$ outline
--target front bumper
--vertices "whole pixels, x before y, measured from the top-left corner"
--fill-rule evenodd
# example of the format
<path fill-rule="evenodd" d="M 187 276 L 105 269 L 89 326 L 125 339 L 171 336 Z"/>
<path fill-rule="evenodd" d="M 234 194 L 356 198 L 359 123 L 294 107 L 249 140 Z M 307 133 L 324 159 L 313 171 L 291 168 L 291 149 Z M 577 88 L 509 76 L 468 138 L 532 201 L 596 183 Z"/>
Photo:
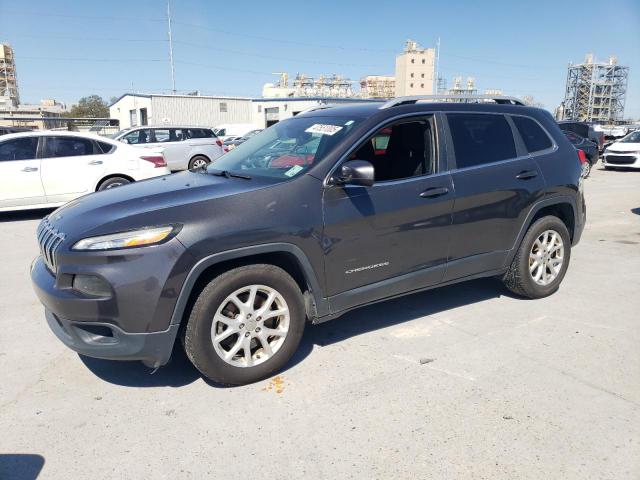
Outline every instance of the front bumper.
<path fill-rule="evenodd" d="M 53 332 L 66 346 L 80 354 L 92 357 L 113 360 L 138 360 L 152 368 L 160 367 L 169 361 L 178 330 L 180 325 L 171 325 L 166 331 L 149 333 L 127 333 L 115 326 L 110 324 L 97 322 L 76 322 L 58 317 L 50 311 L 45 309 L 45 316 L 48 324 Z"/>
<path fill-rule="evenodd" d="M 633 152 L 624 152 L 616 153 L 606 152 L 603 158 L 603 166 L 619 167 L 640 168 L 640 154 Z"/>
<path fill-rule="evenodd" d="M 74 351 L 91 357 L 119 360 L 139 360 L 152 367 L 157 367 L 167 363 L 170 358 L 180 322 L 170 323 L 177 296 L 184 279 L 184 247 L 174 239 L 166 244 L 155 247 L 147 247 L 144 254 L 132 251 L 111 253 L 71 254 L 58 254 L 58 260 L 64 260 L 58 265 L 56 275 L 48 268 L 42 256 L 36 258 L 31 267 L 31 277 L 34 291 L 45 308 L 46 319 L 51 329 L 62 342 Z M 75 274 L 98 275 L 110 285 L 112 292 L 108 297 L 91 297 L 79 292 L 71 286 Z"/>

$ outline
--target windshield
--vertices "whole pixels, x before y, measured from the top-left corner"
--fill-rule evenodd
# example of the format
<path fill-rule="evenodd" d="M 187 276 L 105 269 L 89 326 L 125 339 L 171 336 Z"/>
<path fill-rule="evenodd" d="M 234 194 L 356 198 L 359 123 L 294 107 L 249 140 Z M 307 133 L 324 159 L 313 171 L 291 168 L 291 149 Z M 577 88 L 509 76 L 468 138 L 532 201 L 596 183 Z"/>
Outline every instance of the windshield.
<path fill-rule="evenodd" d="M 315 116 L 311 117 L 300 116 L 280 122 L 257 134 L 213 162 L 209 167 L 214 170 L 221 170 L 243 174 L 285 179 L 298 176 L 323 159 L 332 149 L 359 121 L 343 117 L 328 116 L 324 117 Z"/>
<path fill-rule="evenodd" d="M 126 128 L 121 130 L 109 136 L 109 138 L 116 139 L 121 135 L 132 129 L 130 128 Z"/>
<path fill-rule="evenodd" d="M 640 129 L 639 131 L 635 131 L 629 134 L 619 141 L 619 142 L 624 143 L 640 143 Z"/>

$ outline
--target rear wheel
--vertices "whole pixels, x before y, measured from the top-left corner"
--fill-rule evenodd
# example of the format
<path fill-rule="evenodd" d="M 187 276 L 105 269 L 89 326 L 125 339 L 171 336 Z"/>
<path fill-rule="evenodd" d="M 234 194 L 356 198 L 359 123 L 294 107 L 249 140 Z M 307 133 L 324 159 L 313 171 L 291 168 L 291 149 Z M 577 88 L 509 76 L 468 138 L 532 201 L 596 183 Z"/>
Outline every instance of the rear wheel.
<path fill-rule="evenodd" d="M 234 385 L 251 383 L 265 378 L 283 367 L 297 349 L 304 329 L 306 316 L 301 292 L 295 281 L 283 270 L 272 265 L 259 264 L 241 267 L 229 271 L 213 279 L 200 293 L 193 307 L 184 332 L 184 346 L 187 356 L 198 370 L 208 378 L 220 383 Z"/>
<path fill-rule="evenodd" d="M 592 165 L 590 161 L 587 161 L 583 163 L 582 168 L 582 177 L 585 178 L 589 177 L 591 171 Z"/>
<path fill-rule="evenodd" d="M 101 182 L 98 187 L 97 191 L 100 191 L 117 187 L 131 183 L 129 179 L 122 177 L 111 177 Z"/>
<path fill-rule="evenodd" d="M 533 299 L 545 297 L 557 291 L 568 267 L 571 251 L 571 243 L 569 233 L 564 223 L 558 218 L 554 216 L 546 216 L 538 220 L 530 226 L 507 272 L 503 278 L 505 285 L 513 292 L 519 295 Z"/>
<path fill-rule="evenodd" d="M 192 170 L 204 167 L 210 163 L 210 159 L 203 155 L 196 155 L 190 160 L 189 165 L 189 169 Z"/>

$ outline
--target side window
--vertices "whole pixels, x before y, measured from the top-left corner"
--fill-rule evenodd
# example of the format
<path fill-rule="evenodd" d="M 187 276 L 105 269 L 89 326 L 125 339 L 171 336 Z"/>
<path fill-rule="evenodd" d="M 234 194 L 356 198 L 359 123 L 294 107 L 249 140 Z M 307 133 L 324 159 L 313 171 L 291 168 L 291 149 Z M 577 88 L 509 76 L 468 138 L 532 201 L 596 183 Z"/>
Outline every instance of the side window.
<path fill-rule="evenodd" d="M 152 140 L 153 142 L 162 143 L 169 142 L 171 141 L 170 136 L 170 130 L 168 129 L 154 129 L 153 131 L 154 137 Z"/>
<path fill-rule="evenodd" d="M 105 142 L 97 141 L 97 144 L 99 149 L 101 153 L 105 154 L 112 153 L 112 152 L 115 148 L 115 146 Z"/>
<path fill-rule="evenodd" d="M 511 118 L 516 126 L 522 138 L 529 153 L 531 153 L 547 149 L 552 147 L 552 143 L 549 137 L 543 129 L 533 120 L 527 117 L 513 116 Z"/>
<path fill-rule="evenodd" d="M 22 138 L 14 139 L 2 142 L 0 142 L 0 161 L 25 160 L 36 158 L 38 139 L 37 137 L 24 137 Z"/>
<path fill-rule="evenodd" d="M 124 136 L 123 139 L 124 142 L 130 144 L 145 144 L 150 142 L 150 130 L 146 129 L 139 129 L 141 130 L 136 130 Z"/>
<path fill-rule="evenodd" d="M 455 113 L 447 115 L 450 130 L 453 142 L 457 168 L 463 168 L 481 165 L 516 157 L 517 155 L 511 127 L 503 115 L 493 114 L 478 114 Z"/>
<path fill-rule="evenodd" d="M 94 145 L 91 140 L 77 137 L 52 136 L 50 137 L 46 137 L 45 147 L 43 157 L 47 158 L 60 157 L 66 157 L 88 155 L 94 155 Z"/>
<path fill-rule="evenodd" d="M 188 130 L 188 134 L 189 138 L 195 139 L 200 138 L 207 138 L 206 131 L 207 130 L 201 129 L 195 129 L 193 128 Z"/>
<path fill-rule="evenodd" d="M 382 128 L 371 137 L 365 141 L 355 153 L 351 155 L 351 159 L 367 160 L 374 165 L 375 182 L 391 181 L 430 174 L 434 171 L 435 148 L 433 130 L 430 122 L 426 119 L 398 122 Z"/>
<path fill-rule="evenodd" d="M 224 129 L 220 129 L 215 132 L 217 136 L 225 136 L 226 134 L 226 129 L 222 128 Z"/>

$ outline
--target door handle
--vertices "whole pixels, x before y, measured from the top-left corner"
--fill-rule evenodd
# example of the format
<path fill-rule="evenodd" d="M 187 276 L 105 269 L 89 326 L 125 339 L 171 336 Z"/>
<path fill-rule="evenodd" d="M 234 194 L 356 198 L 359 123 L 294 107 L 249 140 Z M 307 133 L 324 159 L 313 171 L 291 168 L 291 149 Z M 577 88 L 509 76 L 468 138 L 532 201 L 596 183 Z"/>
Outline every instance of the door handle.
<path fill-rule="evenodd" d="M 99 165 L 103 164 L 103 161 L 99 160 L 94 160 L 89 162 L 89 165 Z"/>
<path fill-rule="evenodd" d="M 516 177 L 517 179 L 524 180 L 534 178 L 538 176 L 537 171 L 533 170 L 527 170 L 519 173 Z"/>
<path fill-rule="evenodd" d="M 34 172 L 38 171 L 38 168 L 36 167 L 26 167 L 21 170 L 24 172 Z"/>
<path fill-rule="evenodd" d="M 445 195 L 449 192 L 449 189 L 445 187 L 434 187 L 426 190 L 421 193 L 420 192 L 420 197 L 425 198 L 435 198 L 440 196 Z"/>

